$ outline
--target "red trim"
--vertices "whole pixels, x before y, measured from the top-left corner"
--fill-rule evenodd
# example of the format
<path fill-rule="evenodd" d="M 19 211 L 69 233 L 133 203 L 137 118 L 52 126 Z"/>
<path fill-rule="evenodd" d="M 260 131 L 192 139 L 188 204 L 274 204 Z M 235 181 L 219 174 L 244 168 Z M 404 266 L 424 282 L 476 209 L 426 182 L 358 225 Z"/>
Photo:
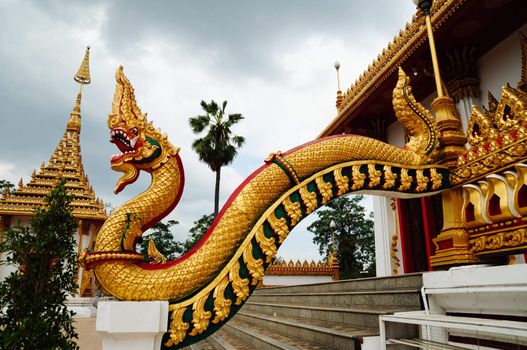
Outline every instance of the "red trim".
<path fill-rule="evenodd" d="M 503 212 L 501 212 L 500 203 L 500 197 L 494 193 L 491 197 L 489 201 L 488 210 L 489 215 L 492 216 L 499 215 Z"/>
<path fill-rule="evenodd" d="M 421 205 L 425 238 L 426 245 L 427 261 L 429 271 L 433 271 L 433 268 L 431 264 L 430 258 L 435 252 L 435 247 L 433 243 L 433 239 L 436 235 L 435 228 L 435 220 L 433 214 L 433 210 L 431 201 L 430 197 L 421 197 Z"/>
<path fill-rule="evenodd" d="M 401 240 L 401 254 L 402 256 L 404 273 L 409 273 L 414 272 L 415 269 L 413 261 L 413 255 L 409 240 L 410 240 L 409 228 L 407 223 L 408 213 L 408 208 L 406 203 L 402 199 L 397 199 L 397 212 L 398 216 L 399 228 Z"/>
<path fill-rule="evenodd" d="M 438 244 L 439 250 L 443 250 L 448 249 L 453 247 L 453 243 L 452 239 L 447 239 L 449 240 L 445 240 L 438 242 Z"/>

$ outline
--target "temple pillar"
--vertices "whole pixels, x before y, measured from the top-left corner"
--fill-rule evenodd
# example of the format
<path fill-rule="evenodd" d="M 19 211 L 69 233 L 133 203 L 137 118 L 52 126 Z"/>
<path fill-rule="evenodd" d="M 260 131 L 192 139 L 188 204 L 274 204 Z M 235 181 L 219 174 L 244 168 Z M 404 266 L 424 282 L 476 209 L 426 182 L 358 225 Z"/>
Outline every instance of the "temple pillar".
<path fill-rule="evenodd" d="M 443 227 L 440 233 L 433 241 L 435 248 L 435 254 L 429 258 L 431 267 L 444 266 L 450 266 L 478 262 L 478 260 L 472 252 L 469 246 L 468 233 L 465 229 L 462 214 L 463 198 L 462 189 L 451 189 L 442 192 L 443 222 Z M 440 136 L 439 158 L 441 163 L 452 169 L 457 167 L 457 163 L 458 157 L 467 151 L 465 145 L 468 141 L 463 129 L 461 118 L 452 98 L 443 96 L 435 99 L 432 103 L 432 109 L 434 113 Z"/>
<path fill-rule="evenodd" d="M 475 46 L 466 46 L 461 49 L 454 50 L 446 54 L 447 60 L 444 69 L 447 88 L 451 97 L 456 105 L 464 131 L 468 130 L 467 129 L 471 111 L 473 105 L 480 105 L 480 80 L 476 59 L 474 58 Z"/>
<path fill-rule="evenodd" d="M 379 196 L 373 196 L 373 208 L 375 215 L 374 228 L 375 250 L 376 272 L 376 277 L 391 276 L 392 274 L 391 241 L 391 237 L 394 233 L 396 229 L 394 226 L 393 220 L 389 220 L 393 217 L 392 210 L 389 203 L 390 199 Z"/>
<path fill-rule="evenodd" d="M 338 259 L 335 254 L 332 257 L 331 264 L 331 268 L 333 272 L 333 276 L 332 277 L 334 281 L 336 281 L 340 280 L 340 265 Z"/>
<path fill-rule="evenodd" d="M 458 188 L 446 190 L 442 192 L 443 217 L 443 227 L 440 233 L 433 241 L 436 253 L 430 259 L 430 263 L 433 267 L 444 266 L 450 266 L 464 264 L 477 263 L 479 261 L 469 247 L 469 236 L 464 226 L 464 221 L 462 215 L 463 202 L 462 189 Z"/>

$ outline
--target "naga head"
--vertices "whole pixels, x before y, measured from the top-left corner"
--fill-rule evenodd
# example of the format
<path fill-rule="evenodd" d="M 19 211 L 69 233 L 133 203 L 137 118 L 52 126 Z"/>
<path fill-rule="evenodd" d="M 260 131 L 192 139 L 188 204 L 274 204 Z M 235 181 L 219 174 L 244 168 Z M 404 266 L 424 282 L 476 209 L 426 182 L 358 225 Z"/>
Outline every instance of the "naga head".
<path fill-rule="evenodd" d="M 136 102 L 132 85 L 124 74 L 122 65 L 116 70 L 116 88 L 111 112 L 108 117 L 108 125 L 110 129 L 110 142 L 115 144 L 121 153 L 113 156 L 111 160 L 111 166 L 113 170 L 125 173 L 118 181 L 114 192 L 117 193 L 136 180 L 140 170 L 151 172 L 166 163 L 170 157 L 175 156 L 179 149 L 170 144 L 165 133 L 161 134 L 160 130 L 153 127 L 152 123 L 148 122 L 146 114 L 142 113 Z"/>

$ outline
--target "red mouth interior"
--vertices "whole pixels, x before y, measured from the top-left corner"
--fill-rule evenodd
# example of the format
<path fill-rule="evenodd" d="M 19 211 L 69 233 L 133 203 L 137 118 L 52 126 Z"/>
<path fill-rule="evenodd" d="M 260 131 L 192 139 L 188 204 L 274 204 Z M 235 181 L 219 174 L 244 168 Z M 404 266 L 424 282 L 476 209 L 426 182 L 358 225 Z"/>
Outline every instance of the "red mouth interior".
<path fill-rule="evenodd" d="M 115 144 L 122 153 L 123 154 L 112 157 L 112 162 L 120 159 L 124 156 L 132 153 L 136 153 L 135 149 L 132 145 L 132 139 L 126 130 L 121 129 L 117 128 L 111 131 L 111 135 L 110 142 Z"/>

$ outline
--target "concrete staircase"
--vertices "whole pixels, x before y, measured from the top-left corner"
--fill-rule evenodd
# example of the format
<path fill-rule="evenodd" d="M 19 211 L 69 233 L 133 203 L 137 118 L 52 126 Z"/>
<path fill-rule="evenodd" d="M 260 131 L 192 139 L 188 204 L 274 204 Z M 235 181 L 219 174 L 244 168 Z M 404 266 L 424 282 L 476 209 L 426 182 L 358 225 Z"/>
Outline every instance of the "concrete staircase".
<path fill-rule="evenodd" d="M 191 347 L 196 350 L 220 349 L 224 350 L 267 349 L 342 349 L 348 350 L 361 349 L 362 338 L 378 335 L 379 315 L 402 311 L 421 310 L 420 289 L 422 285 L 422 274 L 411 274 L 394 277 L 357 279 L 322 284 L 265 288 L 256 290 L 237 315 L 220 330 L 207 339 Z"/>

